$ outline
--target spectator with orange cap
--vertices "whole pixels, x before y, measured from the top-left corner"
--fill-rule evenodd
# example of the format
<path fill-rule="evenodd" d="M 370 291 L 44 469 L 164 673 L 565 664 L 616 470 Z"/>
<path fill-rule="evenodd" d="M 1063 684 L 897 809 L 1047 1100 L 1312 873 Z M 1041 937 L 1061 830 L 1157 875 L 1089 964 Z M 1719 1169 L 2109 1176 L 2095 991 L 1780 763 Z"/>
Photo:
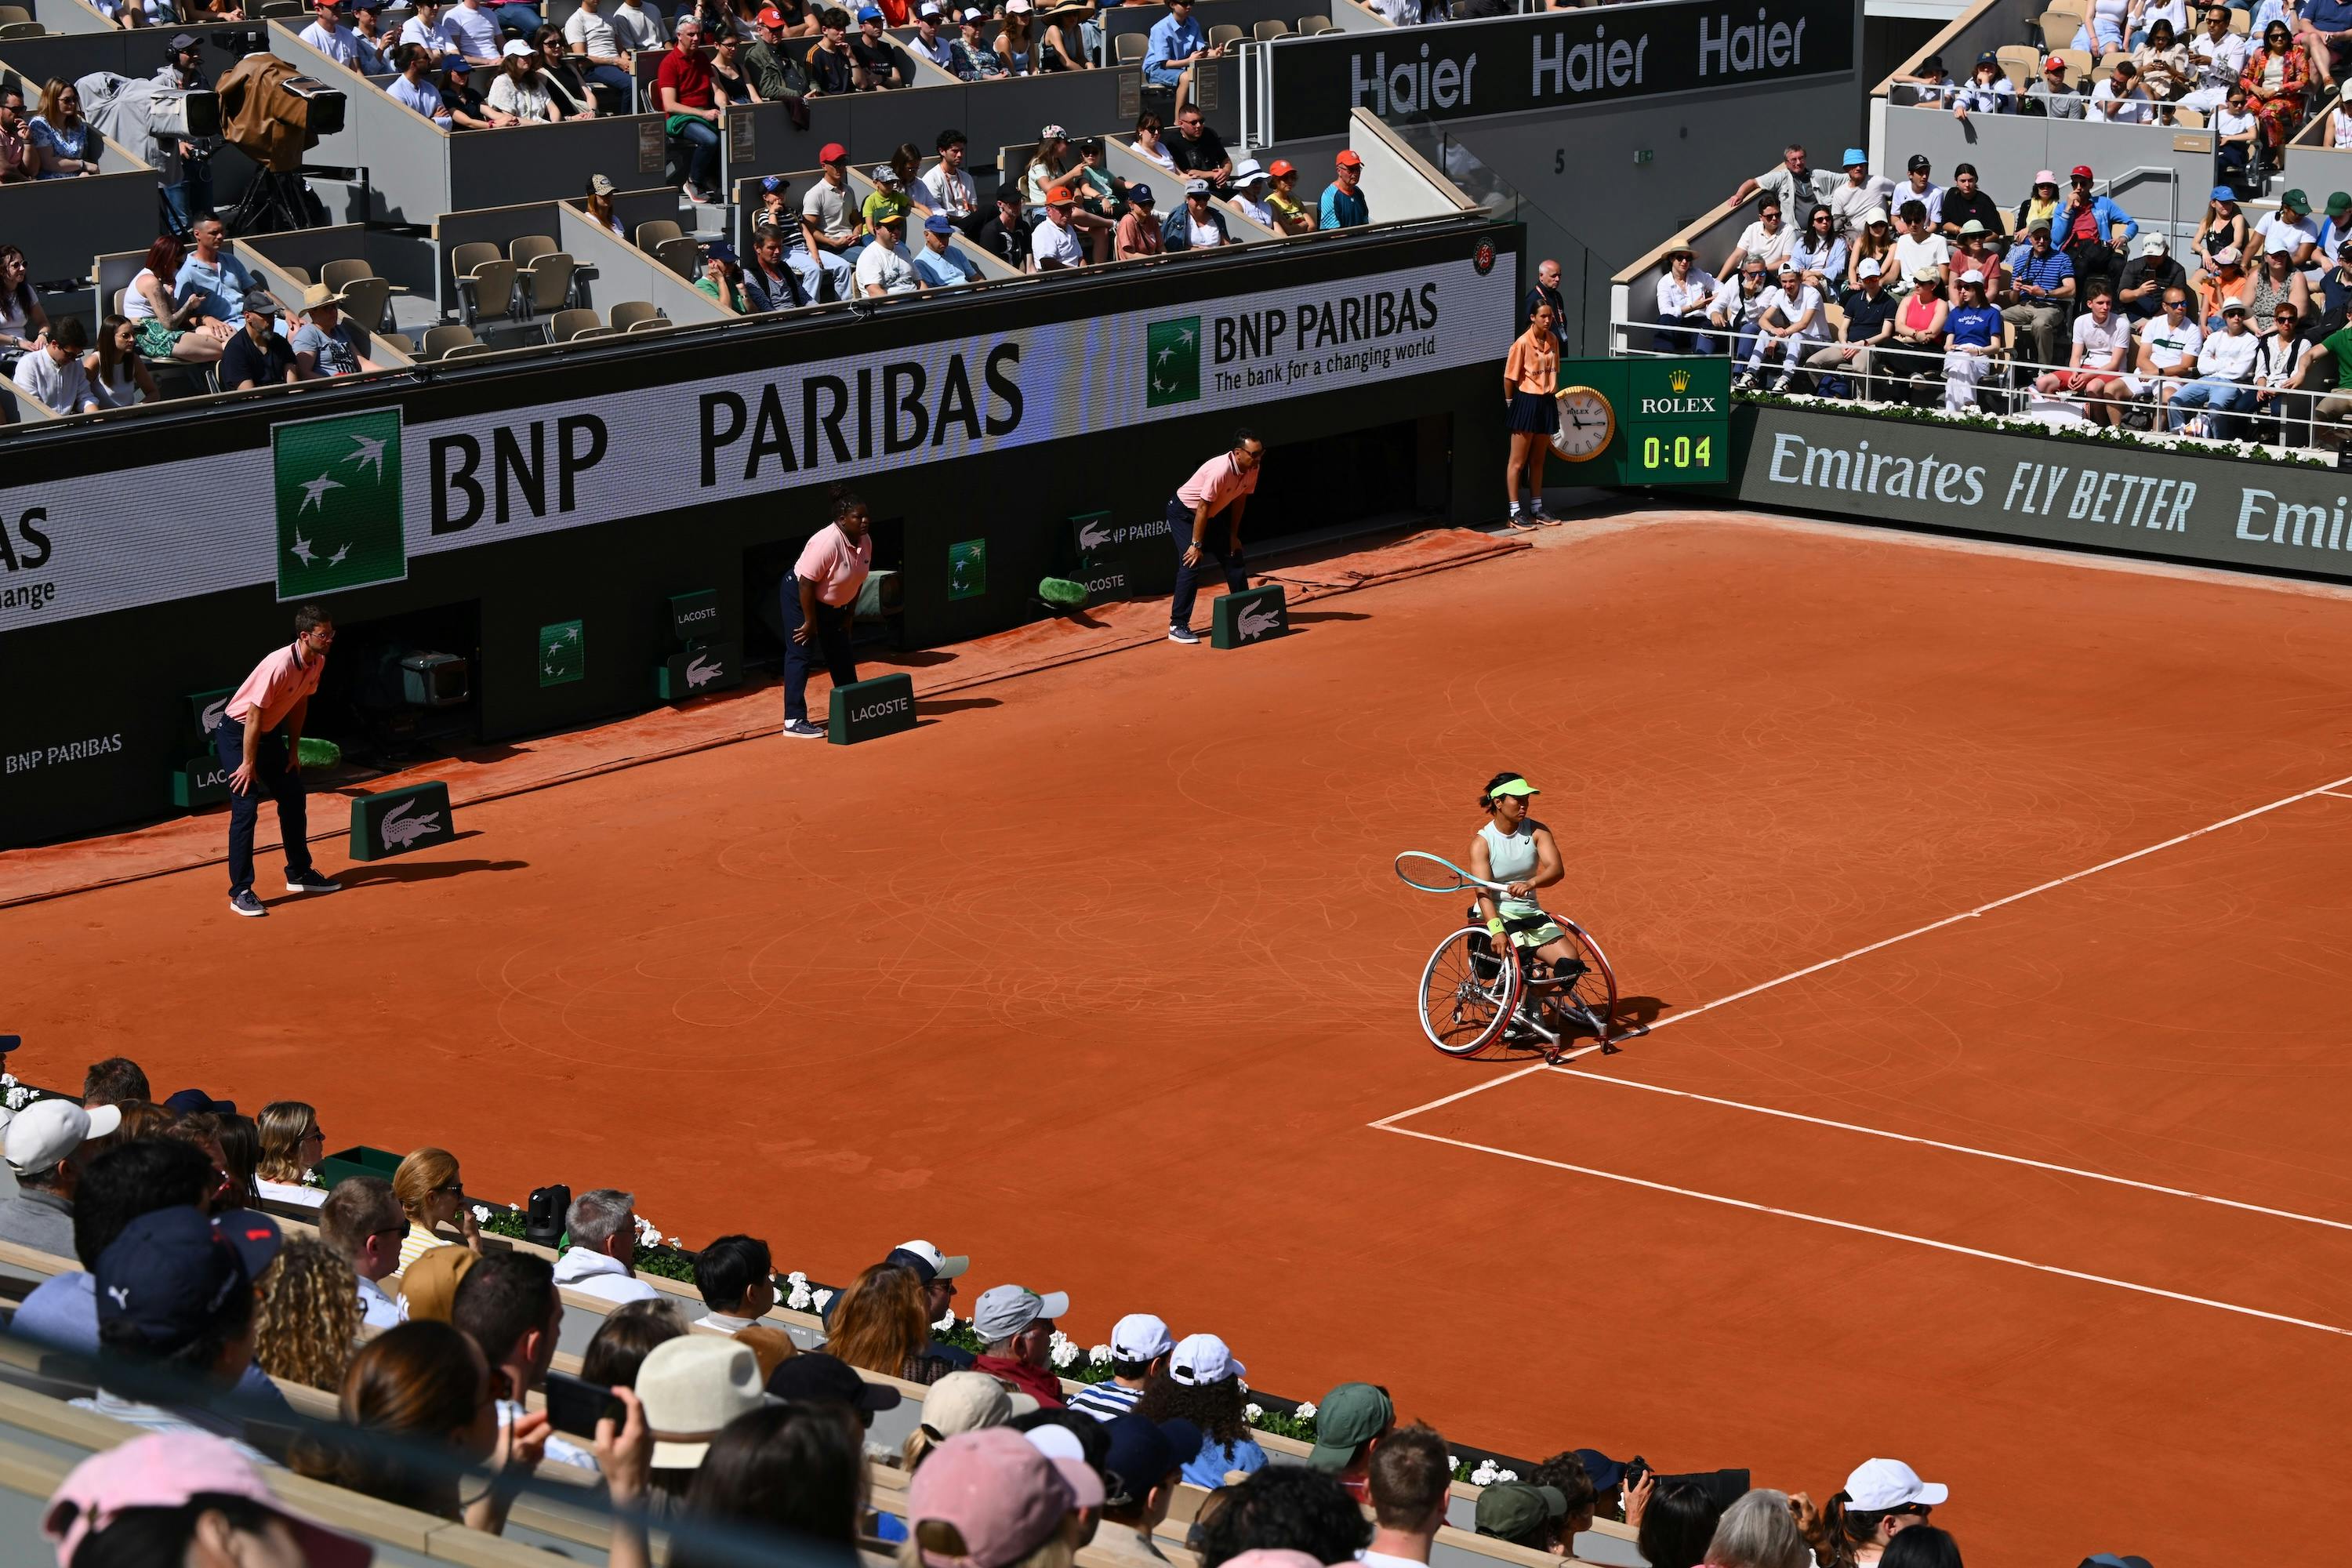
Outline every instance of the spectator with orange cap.
<path fill-rule="evenodd" d="M 1309 232 L 1317 227 L 1317 215 L 1297 200 L 1296 193 L 1298 173 L 1296 166 L 1287 160 L 1277 159 L 1267 167 L 1271 185 L 1265 203 L 1274 215 L 1279 230 L 1286 236 Z"/>
<path fill-rule="evenodd" d="M 1343 149 L 1336 157 L 1335 181 L 1321 195 L 1318 228 L 1327 230 L 1365 226 L 1369 221 L 1369 207 L 1360 189 L 1363 159 L 1353 149 Z"/>

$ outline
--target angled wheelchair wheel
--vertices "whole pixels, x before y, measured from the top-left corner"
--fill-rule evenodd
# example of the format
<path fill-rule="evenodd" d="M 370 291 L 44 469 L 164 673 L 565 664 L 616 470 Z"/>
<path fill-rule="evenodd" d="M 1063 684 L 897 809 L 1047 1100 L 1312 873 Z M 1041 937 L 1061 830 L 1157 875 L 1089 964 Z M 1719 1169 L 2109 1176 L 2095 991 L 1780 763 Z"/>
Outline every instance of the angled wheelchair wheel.
<path fill-rule="evenodd" d="M 1604 1045 L 1614 1036 L 1618 996 L 1612 968 L 1594 940 L 1572 921 L 1556 915 L 1551 918 L 1568 936 L 1576 950 L 1575 963 L 1580 972 L 1573 975 L 1571 984 L 1548 989 L 1542 999 L 1568 1026 L 1561 1033 L 1583 1032 Z M 1568 965 L 1554 965 L 1554 979 L 1569 980 Z"/>
<path fill-rule="evenodd" d="M 1484 927 L 1467 926 L 1445 937 L 1432 953 L 1422 978 L 1419 1008 L 1424 1034 L 1440 1052 L 1459 1058 L 1474 1057 L 1500 1042 L 1521 997 L 1521 967 L 1496 954 Z"/>

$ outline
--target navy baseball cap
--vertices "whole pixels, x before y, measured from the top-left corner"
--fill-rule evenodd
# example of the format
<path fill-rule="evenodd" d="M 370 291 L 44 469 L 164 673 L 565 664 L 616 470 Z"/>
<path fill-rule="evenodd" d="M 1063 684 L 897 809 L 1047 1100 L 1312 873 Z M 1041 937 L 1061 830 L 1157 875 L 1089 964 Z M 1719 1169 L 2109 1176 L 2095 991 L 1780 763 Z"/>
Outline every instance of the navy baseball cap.
<path fill-rule="evenodd" d="M 898 1389 L 886 1384 L 866 1381 L 844 1361 L 822 1352 L 803 1352 L 779 1363 L 767 1380 L 766 1392 L 787 1403 L 838 1403 L 869 1415 L 896 1407 L 902 1401 Z"/>
<path fill-rule="evenodd" d="M 1595 1489 L 1603 1491 L 1622 1482 L 1626 1466 L 1593 1449 L 1579 1448 L 1574 1452 Z"/>
<path fill-rule="evenodd" d="M 164 1102 L 164 1108 L 181 1115 L 205 1113 L 226 1116 L 236 1114 L 236 1108 L 233 1101 L 214 1100 L 205 1091 L 194 1088 L 173 1092 Z"/>
<path fill-rule="evenodd" d="M 788 187 L 788 181 L 782 176 L 771 174 L 762 178 L 761 184 L 764 191 L 772 192 Z"/>
<path fill-rule="evenodd" d="M 0 1035 L 0 1056 L 4 1056 L 20 1047 L 22 1044 L 21 1036 L 13 1034 Z"/>
<path fill-rule="evenodd" d="M 740 265 L 740 259 L 730 244 L 717 240 L 707 247 L 706 255 L 709 258 L 716 258 L 731 265 Z"/>
<path fill-rule="evenodd" d="M 267 1251 L 274 1258 L 276 1225 L 265 1216 L 236 1210 L 239 1220 L 226 1235 L 194 1205 L 152 1211 L 133 1220 L 100 1258 L 94 1277 L 97 1313 L 101 1332 L 109 1322 L 127 1322 L 152 1352 L 164 1356 L 193 1342 L 220 1317 L 239 1290 L 250 1290 L 254 1276 L 247 1267 L 247 1248 L 259 1246 L 241 1233 L 266 1226 L 273 1238 Z"/>
<path fill-rule="evenodd" d="M 1191 1422 L 1178 1418 L 1157 1423 L 1129 1411 L 1104 1424 L 1110 1444 L 1100 1466 L 1105 1473 L 1106 1503 L 1113 1507 L 1139 1505 L 1156 1485 L 1198 1455 L 1204 1441 L 1200 1428 Z"/>

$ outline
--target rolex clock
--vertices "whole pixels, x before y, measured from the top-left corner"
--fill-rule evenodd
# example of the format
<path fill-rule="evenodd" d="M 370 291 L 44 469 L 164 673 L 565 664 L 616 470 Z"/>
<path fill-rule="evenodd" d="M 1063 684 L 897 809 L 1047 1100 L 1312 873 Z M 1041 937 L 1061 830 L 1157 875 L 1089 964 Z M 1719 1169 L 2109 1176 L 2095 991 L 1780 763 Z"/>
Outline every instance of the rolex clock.
<path fill-rule="evenodd" d="M 1584 462 L 1601 457 L 1609 447 L 1615 427 L 1615 412 L 1611 403 L 1601 393 L 1590 385 L 1571 385 L 1562 389 L 1556 395 L 1559 426 L 1551 438 L 1552 448 L 1564 459 L 1573 462 Z"/>

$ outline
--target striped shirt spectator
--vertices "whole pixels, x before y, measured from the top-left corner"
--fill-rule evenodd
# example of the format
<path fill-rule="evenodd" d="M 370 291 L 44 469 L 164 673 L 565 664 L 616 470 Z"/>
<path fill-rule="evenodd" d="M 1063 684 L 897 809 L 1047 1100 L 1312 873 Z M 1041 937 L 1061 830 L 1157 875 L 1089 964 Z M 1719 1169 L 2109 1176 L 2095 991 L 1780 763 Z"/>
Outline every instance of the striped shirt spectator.
<path fill-rule="evenodd" d="M 1164 1321 L 1151 1314 L 1131 1314 L 1122 1318 L 1115 1327 L 1111 1342 L 1113 1380 L 1086 1387 L 1071 1397 L 1069 1408 L 1107 1423 L 1134 1409 L 1152 1376 L 1165 1373 L 1167 1359 L 1175 1347 Z"/>

